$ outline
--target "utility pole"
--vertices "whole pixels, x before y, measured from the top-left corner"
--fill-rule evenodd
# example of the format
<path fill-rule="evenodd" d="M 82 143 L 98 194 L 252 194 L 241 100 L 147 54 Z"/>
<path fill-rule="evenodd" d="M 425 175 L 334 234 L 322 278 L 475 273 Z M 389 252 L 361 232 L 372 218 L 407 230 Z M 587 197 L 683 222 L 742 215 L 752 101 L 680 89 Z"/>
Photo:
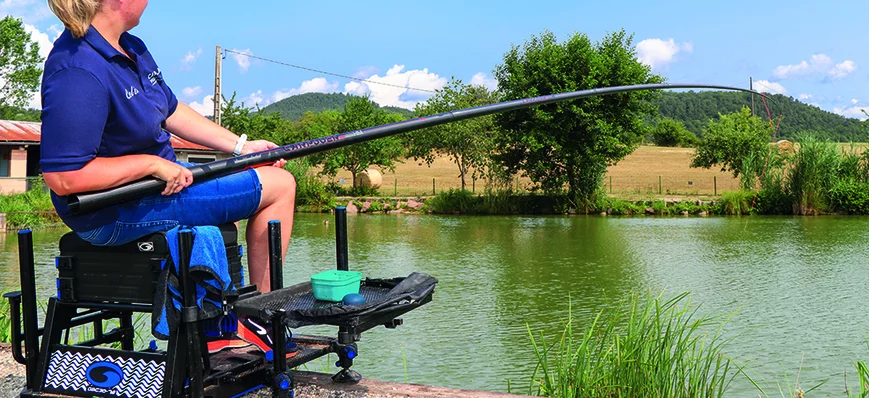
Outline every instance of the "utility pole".
<path fill-rule="evenodd" d="M 752 116 L 755 116 L 754 96 L 754 95 L 753 91 L 751 94 L 751 104 Z M 750 90 L 754 91 L 753 90 L 753 79 L 754 78 L 750 77 Z"/>
<path fill-rule="evenodd" d="M 220 107 L 222 95 L 221 94 L 221 84 L 222 62 L 222 55 L 221 46 L 216 46 L 215 72 L 214 91 L 214 96 L 213 100 L 214 106 L 213 119 L 216 124 L 221 125 L 221 113 Z"/>

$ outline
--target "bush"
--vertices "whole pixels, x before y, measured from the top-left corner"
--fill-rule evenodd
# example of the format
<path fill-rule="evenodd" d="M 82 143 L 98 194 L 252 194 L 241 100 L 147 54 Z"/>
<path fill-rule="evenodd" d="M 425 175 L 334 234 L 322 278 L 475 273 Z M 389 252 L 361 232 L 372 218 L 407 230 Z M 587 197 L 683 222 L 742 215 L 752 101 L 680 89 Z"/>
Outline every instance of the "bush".
<path fill-rule="evenodd" d="M 429 208 L 433 213 L 446 214 L 475 214 L 478 210 L 477 201 L 472 192 L 465 190 L 451 189 L 448 191 L 439 193 L 438 195 L 430 199 L 426 202 Z"/>
<path fill-rule="evenodd" d="M 720 199 L 720 213 L 727 215 L 746 215 L 751 213 L 752 209 L 751 205 L 755 198 L 755 191 L 741 190 L 739 191 L 732 191 L 724 192 Z"/>

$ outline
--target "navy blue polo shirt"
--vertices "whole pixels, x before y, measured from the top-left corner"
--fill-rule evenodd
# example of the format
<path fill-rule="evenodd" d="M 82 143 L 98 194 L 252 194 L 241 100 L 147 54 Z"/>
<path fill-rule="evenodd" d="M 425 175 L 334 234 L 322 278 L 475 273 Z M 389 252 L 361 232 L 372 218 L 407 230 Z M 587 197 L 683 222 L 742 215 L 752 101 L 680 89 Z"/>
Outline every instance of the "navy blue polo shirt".
<path fill-rule="evenodd" d="M 120 44 L 129 56 L 125 56 L 109 44 L 94 27 L 90 27 L 83 38 L 75 38 L 68 29 L 57 39 L 45 65 L 42 86 L 41 168 L 43 172 L 60 172 L 80 169 L 95 157 L 115 157 L 134 154 L 152 154 L 174 162 L 175 156 L 170 141 L 170 134 L 164 130 L 166 120 L 176 109 L 178 100 L 163 79 L 162 73 L 142 40 L 126 32 L 120 38 Z M 116 218 L 116 209 L 111 208 L 84 215 L 74 216 L 68 210 L 65 197 L 59 197 L 52 191 L 53 203 L 64 222 L 74 230 L 82 232 L 113 222 Z"/>

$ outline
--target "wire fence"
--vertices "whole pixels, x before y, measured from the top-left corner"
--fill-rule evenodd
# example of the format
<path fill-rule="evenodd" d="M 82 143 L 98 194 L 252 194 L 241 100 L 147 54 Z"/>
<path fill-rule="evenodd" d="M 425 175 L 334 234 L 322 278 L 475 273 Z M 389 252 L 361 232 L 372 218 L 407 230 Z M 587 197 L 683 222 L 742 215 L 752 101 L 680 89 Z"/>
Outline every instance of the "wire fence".
<path fill-rule="evenodd" d="M 724 173 L 718 175 L 695 177 L 686 177 L 681 175 L 635 176 L 605 176 L 601 188 L 609 195 L 620 196 L 717 196 L 726 191 L 734 191 L 739 189 L 739 181 Z M 462 189 L 462 180 L 457 177 L 447 177 L 384 175 L 378 189 L 379 195 L 400 197 L 415 196 L 426 197 L 454 189 Z M 488 187 L 497 191 L 509 189 L 515 192 L 533 192 L 535 184 L 526 178 L 513 178 L 511 181 L 494 186 L 484 179 L 469 178 L 465 179 L 465 189 L 480 194 L 485 193 Z M 344 188 L 352 188 L 352 179 L 348 176 L 344 177 L 340 175 L 331 181 Z"/>

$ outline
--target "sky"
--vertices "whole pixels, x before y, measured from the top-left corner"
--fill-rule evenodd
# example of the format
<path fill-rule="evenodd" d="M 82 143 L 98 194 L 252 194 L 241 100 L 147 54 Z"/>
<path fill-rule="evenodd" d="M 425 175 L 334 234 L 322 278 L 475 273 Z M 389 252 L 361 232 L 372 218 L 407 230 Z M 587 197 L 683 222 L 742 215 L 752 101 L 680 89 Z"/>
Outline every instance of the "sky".
<path fill-rule="evenodd" d="M 695 83 L 747 87 L 752 78 L 756 90 L 786 95 L 828 111 L 865 120 L 861 109 L 869 110 L 869 57 L 865 19 L 869 6 L 866 1 L 753 1 L 733 0 L 725 2 L 679 1 L 535 1 L 443 0 L 432 2 L 254 0 L 248 3 L 236 1 L 154 0 L 147 7 L 138 26 L 130 31 L 145 41 L 177 97 L 204 115 L 212 115 L 216 45 L 224 48 L 222 90 L 227 99 L 232 93 L 247 106 L 264 106 L 295 94 L 310 92 L 368 94 L 376 103 L 410 109 L 454 77 L 468 83 L 497 87 L 492 73 L 510 47 L 524 44 L 530 37 L 549 30 L 562 42 L 578 32 L 597 42 L 608 33 L 622 29 L 633 35 L 637 57 L 672 83 Z M 42 0 L 0 0 L 0 14 L 20 17 L 45 56 L 63 27 Z M 35 95 L 30 105 L 39 109 L 39 98 Z M 334 75 L 365 79 L 360 81 Z"/>

